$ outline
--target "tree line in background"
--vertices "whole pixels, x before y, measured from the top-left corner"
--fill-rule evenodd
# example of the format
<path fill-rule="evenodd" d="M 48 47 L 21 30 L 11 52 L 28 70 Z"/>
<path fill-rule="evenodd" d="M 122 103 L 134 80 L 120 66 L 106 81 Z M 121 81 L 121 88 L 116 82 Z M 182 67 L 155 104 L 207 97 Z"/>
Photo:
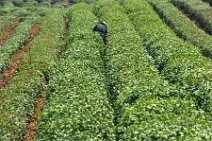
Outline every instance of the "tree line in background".
<path fill-rule="evenodd" d="M 91 3 L 97 1 L 95 0 L 0 0 L 0 6 L 15 6 L 19 7 L 24 6 L 31 6 L 44 5 L 49 6 L 58 4 L 62 5 L 66 5 L 75 3 L 82 2 Z"/>

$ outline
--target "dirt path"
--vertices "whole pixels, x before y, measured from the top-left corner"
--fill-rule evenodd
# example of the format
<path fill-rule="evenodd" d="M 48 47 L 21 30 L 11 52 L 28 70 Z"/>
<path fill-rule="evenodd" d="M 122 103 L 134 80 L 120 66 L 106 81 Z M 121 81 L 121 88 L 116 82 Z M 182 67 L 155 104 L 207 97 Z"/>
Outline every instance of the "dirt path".
<path fill-rule="evenodd" d="M 31 116 L 26 122 L 27 126 L 26 124 L 25 133 L 26 131 L 25 136 L 23 141 L 33 141 L 34 138 L 36 133 L 36 125 L 38 118 L 38 116 L 43 107 L 45 103 L 45 97 L 39 97 L 36 101 L 34 106 L 34 110 L 32 115 Z M 64 19 L 64 34 L 61 40 L 61 46 L 59 51 L 57 55 L 58 59 L 61 57 L 65 49 L 65 45 L 67 34 L 67 33 L 69 26 L 67 22 L 65 21 L 68 19 Z M 49 80 L 48 76 L 44 74 L 45 80 L 44 88 L 45 87 L 47 90 L 48 86 Z"/>
<path fill-rule="evenodd" d="M 10 26 L 6 28 L 3 32 L 3 34 L 0 38 L 0 47 L 4 44 L 6 40 L 8 40 L 15 31 L 16 27 L 21 23 L 18 22 L 13 23 L 11 26 Z"/>
<path fill-rule="evenodd" d="M 40 29 L 40 25 L 39 24 L 35 24 L 32 28 L 32 30 L 28 39 L 24 44 L 22 49 L 18 51 L 18 53 L 12 57 L 12 58 L 9 63 L 9 68 L 1 75 L 0 80 L 0 86 L 5 87 L 8 85 L 9 80 L 10 80 L 14 77 L 16 73 L 16 69 L 19 63 L 23 57 L 25 53 L 26 52 L 27 52 L 31 42 L 32 41 L 34 37 L 38 35 Z"/>
<path fill-rule="evenodd" d="M 43 107 L 45 103 L 45 98 L 46 97 L 42 96 L 40 97 L 35 101 L 33 113 L 26 122 L 25 133 L 25 135 L 23 141 L 33 141 L 34 138 L 36 133 L 36 125 L 38 118 L 38 116 Z M 47 92 L 49 81 L 49 77 L 48 79 L 49 75 L 48 77 L 45 73 L 44 75 L 45 81 L 44 87 L 46 90 Z"/>
<path fill-rule="evenodd" d="M 41 110 L 45 103 L 45 99 L 44 97 L 40 97 L 36 100 L 35 105 L 35 106 L 32 116 L 27 120 L 26 124 L 27 122 L 26 128 L 26 132 L 25 136 L 24 141 L 33 141 L 34 135 L 35 137 L 36 129 L 36 124 L 38 116 Z"/>

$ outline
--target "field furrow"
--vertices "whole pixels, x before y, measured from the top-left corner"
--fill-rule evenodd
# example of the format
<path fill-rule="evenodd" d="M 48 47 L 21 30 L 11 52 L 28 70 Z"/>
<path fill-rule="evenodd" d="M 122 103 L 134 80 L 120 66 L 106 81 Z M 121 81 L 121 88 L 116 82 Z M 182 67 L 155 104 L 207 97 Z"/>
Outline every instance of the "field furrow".
<path fill-rule="evenodd" d="M 160 2 L 156 0 L 149 0 L 149 1 L 157 12 L 166 22 L 175 32 L 178 36 L 189 42 L 190 42 L 196 46 L 201 48 L 202 55 L 212 58 L 212 36 L 211 36 L 207 34 L 202 30 L 200 29 L 193 23 L 181 12 L 176 8 L 169 2 L 168 1 Z"/>
<path fill-rule="evenodd" d="M 208 4 L 203 2 L 200 0 L 172 0 L 173 4 L 180 9 L 186 13 L 190 15 L 188 16 L 192 18 L 194 17 L 196 18 L 200 26 L 204 27 L 208 34 L 209 33 L 211 36 L 212 32 L 212 9 Z"/>
<path fill-rule="evenodd" d="M 49 96 L 48 101 L 43 110 L 40 114 L 38 122 L 38 132 L 35 140 L 92 140 L 97 141 L 101 140 L 110 141 L 115 139 L 113 120 L 113 110 L 110 105 L 108 98 L 103 71 L 103 64 L 100 55 L 100 51 L 102 47 L 102 43 L 99 41 L 99 37 L 92 33 L 92 29 L 97 21 L 96 17 L 91 12 L 93 6 L 84 4 L 78 4 L 70 8 L 70 14 L 71 20 L 66 49 L 63 57 L 57 65 L 56 63 L 51 75 L 51 79 L 49 84 L 53 93 Z"/>
<path fill-rule="evenodd" d="M 0 81 L 0 86 L 5 87 L 7 86 L 9 81 L 15 76 L 17 67 L 19 63 L 23 57 L 26 51 L 27 53 L 29 46 L 32 41 L 34 37 L 38 35 L 40 29 L 39 24 L 34 24 L 36 25 L 33 25 L 31 33 L 30 33 L 28 38 L 24 43 L 22 48 L 12 57 L 11 58 L 8 64 L 8 69 L 1 74 Z"/>
<path fill-rule="evenodd" d="M 118 96 L 111 96 L 113 99 L 115 108 L 116 140 L 153 140 L 184 139 L 195 138 L 196 136 L 200 137 L 206 133 L 211 131 L 211 125 L 208 126 L 208 122 L 203 115 L 196 119 L 191 120 L 189 115 L 198 116 L 203 112 L 202 110 L 197 110 L 193 102 L 183 98 L 183 94 L 188 96 L 189 94 L 171 86 L 160 76 L 158 71 L 154 67 L 154 63 L 143 46 L 142 40 L 136 31 L 125 13 L 123 8 L 115 1 L 111 0 L 104 0 L 97 2 L 94 12 L 95 11 L 101 21 L 105 21 L 108 25 L 109 37 L 109 42 L 106 48 L 106 58 L 108 65 L 107 65 L 109 72 L 111 84 L 115 87 L 115 93 L 110 94 L 118 94 Z M 196 126 L 200 127 L 203 130 L 200 134 L 199 130 L 194 130 L 194 132 L 186 133 L 183 128 L 196 128 Z M 158 107 L 158 110 L 167 109 L 167 111 L 156 113 Z M 177 135 L 177 132 L 182 132 L 186 135 Z M 190 124 L 188 125 L 184 125 L 181 129 L 182 122 Z M 152 127 L 148 129 L 150 121 Z M 182 113 L 179 113 L 173 110 L 182 111 Z M 156 116 L 154 117 L 149 114 L 150 112 Z M 187 111 L 188 115 L 182 114 Z M 208 138 L 206 135 L 202 139 Z M 172 129 L 176 127 L 176 131 Z M 153 107 L 150 109 L 147 107 Z M 185 111 L 181 110 L 185 108 Z M 162 117 L 164 118 L 157 118 Z"/>
<path fill-rule="evenodd" d="M 212 77 L 212 73 L 211 69 L 212 65 L 211 60 L 206 58 L 201 55 L 198 49 L 191 45 L 184 42 L 176 36 L 174 32 L 168 27 L 163 22 L 148 3 L 142 0 L 143 1 L 134 0 L 130 2 L 126 0 L 124 4 L 126 11 L 131 19 L 137 31 L 138 31 L 144 42 L 144 44 L 150 55 L 155 59 L 156 63 L 160 67 L 161 72 L 164 76 L 169 82 L 174 84 L 181 88 L 191 92 L 190 98 L 196 101 L 197 107 L 201 108 L 210 113 L 212 109 L 211 100 Z M 133 5 L 137 5 L 136 7 Z"/>
<path fill-rule="evenodd" d="M 5 141 L 9 141 L 13 140 L 16 141 L 20 141 L 24 139 L 25 127 L 26 122 L 27 118 L 31 115 L 34 108 L 34 103 L 35 99 L 41 95 L 44 90 L 43 84 L 45 83 L 42 73 L 31 70 L 32 71 L 23 71 L 16 74 L 13 79 L 10 80 L 8 86 L 0 89 L 0 112 L 1 110 L 0 119 L 0 140 Z"/>
<path fill-rule="evenodd" d="M 4 34 L 5 29 L 12 27 L 13 24 L 17 22 L 18 22 L 18 17 L 12 16 L 6 15 L 8 16 L 0 16 L 0 37 L 1 39 Z"/>
<path fill-rule="evenodd" d="M 61 43 L 61 36 L 63 32 L 63 15 L 60 9 L 54 9 L 48 14 L 44 17 L 36 21 L 39 23 L 35 24 L 33 29 L 28 39 L 24 44 L 24 48 L 17 54 L 17 58 L 14 59 L 15 65 L 11 72 L 15 73 L 14 77 L 9 80 L 7 86 L 0 89 L 1 96 L 0 105 L 0 110 L 2 114 L 0 118 L 0 140 L 8 141 L 11 140 L 33 140 L 35 133 L 37 115 L 38 115 L 43 105 L 39 105 L 45 103 L 41 102 L 45 99 L 48 94 L 48 82 L 49 76 L 48 71 L 51 63 L 56 61 L 57 57 L 57 53 L 55 53 L 59 50 Z M 30 67 L 26 66 L 27 69 L 23 69 L 22 62 L 25 61 L 30 51 L 32 51 L 33 46 L 33 59 L 42 58 L 44 55 L 41 53 L 48 52 L 45 57 L 51 59 L 55 58 L 55 60 L 49 60 L 45 62 L 36 64 L 33 62 L 31 62 Z M 47 38 L 52 35 L 52 39 L 50 40 Z M 42 46 L 45 45 L 46 49 Z M 1 79 L 5 81 L 7 79 Z M 40 31 L 38 35 L 38 31 Z"/>
<path fill-rule="evenodd" d="M 38 22 L 41 26 L 41 30 L 39 34 L 32 42 L 27 53 L 25 54 L 24 59 L 23 59 L 18 67 L 18 71 L 22 72 L 23 71 L 33 70 L 42 73 L 44 81 L 43 86 L 43 91 L 40 91 L 41 95 L 34 100 L 34 107 L 32 113 L 28 118 L 26 121 L 25 132 L 24 141 L 33 141 L 35 137 L 37 130 L 36 131 L 37 120 L 40 113 L 45 103 L 46 99 L 47 96 L 48 98 L 48 89 L 50 73 L 50 68 L 52 64 L 52 63 L 57 61 L 57 53 L 60 49 L 61 44 L 60 40 L 62 39 L 63 33 L 63 14 L 61 10 L 57 9 L 52 9 L 54 10 L 49 11 L 45 17 L 41 18 Z M 49 59 L 47 60 L 43 60 L 41 59 L 45 57 Z M 48 36 L 52 36 L 51 40 Z M 46 54 L 42 53 L 46 52 Z"/>
<path fill-rule="evenodd" d="M 19 24 L 19 22 L 14 22 L 13 24 L 3 30 L 2 35 L 0 37 L 0 47 L 3 45 L 6 40 L 10 38 L 13 33 L 14 33 L 16 28 Z"/>
<path fill-rule="evenodd" d="M 31 31 L 33 25 L 36 20 L 36 18 L 32 18 L 34 19 L 26 20 L 20 24 L 21 25 L 17 27 L 15 32 L 4 44 L 0 49 L 0 73 L 1 73 L 7 69 L 9 64 L 9 62 L 11 58 L 16 52 L 24 47 L 24 43 L 28 41 L 27 40 Z"/>
<path fill-rule="evenodd" d="M 209 0 L 58 0 L 0 0 L 0 141 L 212 141 L 212 135 L 212 29 L 212 9 Z"/>

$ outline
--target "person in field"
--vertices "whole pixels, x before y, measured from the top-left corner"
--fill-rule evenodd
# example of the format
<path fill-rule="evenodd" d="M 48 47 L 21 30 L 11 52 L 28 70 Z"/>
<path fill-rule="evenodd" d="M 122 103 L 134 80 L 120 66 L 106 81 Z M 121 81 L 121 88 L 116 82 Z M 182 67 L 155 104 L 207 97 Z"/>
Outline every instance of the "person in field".
<path fill-rule="evenodd" d="M 101 22 L 97 23 L 95 27 L 93 29 L 94 32 L 98 32 L 100 36 L 101 36 L 103 40 L 105 45 L 106 45 L 108 41 L 107 40 L 107 27 L 105 23 L 106 22 Z"/>

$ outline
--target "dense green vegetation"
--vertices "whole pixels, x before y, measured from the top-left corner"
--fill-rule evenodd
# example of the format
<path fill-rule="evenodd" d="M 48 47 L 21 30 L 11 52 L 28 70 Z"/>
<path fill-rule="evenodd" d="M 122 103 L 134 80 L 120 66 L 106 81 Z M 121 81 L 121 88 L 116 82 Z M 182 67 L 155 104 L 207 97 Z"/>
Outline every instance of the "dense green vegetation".
<path fill-rule="evenodd" d="M 162 141 L 166 140 L 187 141 L 212 141 L 212 71 L 211 52 L 211 35 L 198 27 L 192 20 L 199 18 L 196 16 L 186 15 L 181 4 L 186 2 L 189 10 L 193 8 L 203 19 L 201 6 L 206 9 L 211 8 L 206 2 L 202 5 L 190 6 L 195 3 L 203 4 L 198 0 L 181 0 L 177 1 L 167 0 L 160 1 L 156 0 L 79 0 L 71 1 L 49 0 L 10 0 L 5 3 L 11 6 L 6 6 L 4 2 L 0 0 L 0 6 L 3 2 L 4 7 L 0 7 L 0 33 L 16 22 L 20 23 L 0 48 L 0 141 L 19 140 L 29 140 L 44 141 L 48 140 L 99 141 Z M 91 31 L 99 21 L 104 21 L 108 29 L 108 43 L 105 45 L 98 33 Z M 37 32 L 31 29 L 38 29 L 38 34 L 33 38 L 29 36 L 32 31 Z M 66 8 L 60 8 L 68 3 L 79 3 Z M 22 57 L 16 54 L 26 47 Z M 17 64 L 10 65 L 13 59 L 18 59 Z M 8 68 L 12 68 L 12 72 L 8 72 Z M 25 45 L 28 40 L 30 44 Z M 14 5 L 23 7 L 13 7 Z M 206 23 L 202 24 L 208 27 Z"/>
<path fill-rule="evenodd" d="M 30 46 L 29 50 L 25 55 L 20 63 L 19 68 L 18 66 L 18 71 L 21 71 L 30 69 L 37 70 L 45 72 L 45 73 L 49 71 L 50 64 L 57 60 L 57 53 L 60 49 L 61 41 L 61 39 L 63 35 L 63 14 L 62 10 L 58 9 L 53 9 L 48 12 L 46 16 L 37 21 L 38 24 L 40 24 L 40 29 L 39 36 L 36 37 L 32 42 Z"/>
<path fill-rule="evenodd" d="M 0 16 L 2 16 L 8 14 L 8 15 L 17 10 L 17 8 L 11 7 L 0 7 Z"/>
<path fill-rule="evenodd" d="M 147 141 L 152 140 L 150 141 L 161 140 L 199 140 L 203 141 L 206 140 L 210 140 L 212 135 L 211 132 L 212 130 L 211 123 L 206 121 L 204 115 L 202 115 L 202 111 L 197 111 L 194 104 L 190 101 L 174 98 L 162 98 L 164 99 L 156 98 L 143 98 L 138 101 L 133 106 L 126 109 L 126 111 L 122 117 L 119 122 L 119 127 L 120 125 L 119 131 L 122 133 L 119 140 L 143 141 Z"/>
<path fill-rule="evenodd" d="M 3 35 L 3 30 L 8 27 L 12 25 L 14 23 L 18 21 L 18 18 L 10 16 L 6 16 L 8 17 L 0 17 L 0 37 L 4 36 Z"/>
<path fill-rule="evenodd" d="M 23 140 L 24 136 L 25 128 L 27 119 L 31 116 L 34 108 L 34 104 L 36 99 L 41 96 L 46 96 L 47 92 L 44 86 L 47 82 L 46 78 L 48 74 L 48 69 L 53 60 L 56 60 L 56 53 L 60 47 L 60 42 L 61 36 L 63 32 L 63 14 L 61 10 L 57 9 L 52 9 L 45 17 L 35 20 L 40 26 L 40 30 L 39 34 L 33 41 L 30 46 L 30 52 L 24 55 L 24 58 L 19 65 L 17 69 L 16 76 L 10 81 L 9 86 L 0 90 L 1 99 L 0 102 L 0 109 L 1 113 L 0 120 L 0 140 Z M 25 37 L 25 34 L 21 36 L 21 32 L 23 28 L 30 31 L 31 27 L 27 28 L 24 26 L 20 25 L 16 32 L 19 33 L 17 36 Z M 15 40 L 17 38 L 15 33 L 14 41 L 9 41 L 13 39 L 13 36 L 7 41 L 14 44 L 16 40 L 21 46 L 20 41 L 24 41 L 26 39 Z M 6 44 L 2 49 L 5 48 L 4 50 L 8 49 L 10 46 Z M 50 39 L 48 37 L 52 35 L 55 35 Z M 25 21 L 21 24 L 28 23 L 28 21 Z M 6 55 L 7 51 L 1 54 Z M 34 23 L 30 23 L 30 25 Z"/>
<path fill-rule="evenodd" d="M 202 0 L 210 4 L 211 5 L 212 5 L 212 1 L 210 0 Z"/>
<path fill-rule="evenodd" d="M 0 8 L 0 14 L 1 18 L 6 17 L 14 17 L 18 18 L 29 17 L 38 16 L 36 15 L 44 16 L 47 11 L 48 13 L 49 9 L 50 8 L 40 7 L 29 7 L 25 6 L 27 7 L 21 7 L 15 8 L 17 7 L 13 8 L 15 7 L 4 7 Z"/>
<path fill-rule="evenodd" d="M 10 82 L 8 87 L 0 89 L 0 112 L 1 110 L 0 119 L 0 140 L 3 141 L 15 140 L 20 141 L 18 140 L 23 140 L 25 130 L 26 122 L 26 121 L 30 115 L 31 115 L 34 108 L 34 103 L 35 99 L 41 95 L 43 95 L 43 89 L 44 91 L 43 85 L 45 81 L 44 80 L 42 73 L 34 71 L 22 71 L 24 72 L 17 73 L 17 74 Z"/>
<path fill-rule="evenodd" d="M 8 39 L 0 49 L 0 59 L 1 57 L 0 64 L 0 73 L 1 73 L 7 68 L 9 61 L 9 60 L 13 54 L 17 52 L 17 50 L 18 50 L 23 47 L 24 42 L 28 39 L 30 33 L 33 25 L 36 19 L 37 18 L 33 18 L 29 20 L 25 20 L 21 25 L 17 27 L 16 31 L 10 39 Z"/>
<path fill-rule="evenodd" d="M 177 6 L 181 8 L 185 11 L 192 16 L 193 16 L 198 19 L 201 24 L 204 25 L 205 25 L 205 27 L 210 34 L 212 34 L 212 8 L 206 3 L 201 0 L 172 0 L 173 3 Z"/>
<path fill-rule="evenodd" d="M 91 11 L 91 7 L 84 4 L 81 4 L 74 6 L 70 9 L 71 13 L 71 22 L 68 40 L 68 44 L 66 48 L 65 55 L 61 61 L 54 67 L 52 71 L 50 84 L 53 89 L 55 89 L 55 92 L 51 94 L 48 100 L 49 102 L 44 108 L 43 112 L 41 112 L 38 122 L 38 129 L 39 131 L 36 137 L 36 140 L 89 140 L 99 141 L 101 140 L 110 141 L 115 139 L 115 134 L 113 122 L 114 115 L 113 114 L 113 110 L 110 105 L 105 84 L 105 80 L 103 72 L 103 64 L 100 57 L 101 43 L 98 36 L 93 33 L 91 29 L 97 20 Z"/>
<path fill-rule="evenodd" d="M 211 69 L 212 65 L 211 60 L 206 58 L 202 56 L 199 50 L 190 44 L 186 43 L 179 39 L 171 29 L 166 26 L 153 9 L 148 3 L 143 0 L 141 1 L 135 0 L 131 2 L 125 0 L 125 5 L 126 11 L 130 17 L 143 40 L 146 47 L 151 56 L 153 56 L 157 64 L 160 68 L 161 72 L 168 81 L 192 93 L 190 97 L 196 101 L 197 106 L 202 108 L 206 111 L 211 112 L 211 93 L 211 88 L 212 83 L 211 78 L 212 74 Z M 140 14 L 144 12 L 146 14 Z"/>
<path fill-rule="evenodd" d="M 197 27 L 192 21 L 181 12 L 172 4 L 168 1 L 160 2 L 162 1 L 154 0 L 149 0 L 149 1 L 153 6 L 159 14 L 160 16 L 164 18 L 167 24 L 173 28 L 177 35 L 188 41 L 201 48 L 201 52 L 206 56 L 212 58 L 212 37 L 206 33 L 202 30 Z"/>
<path fill-rule="evenodd" d="M 202 114 L 202 110 L 197 111 L 194 102 L 188 101 L 182 98 L 180 91 L 174 91 L 159 77 L 151 64 L 150 58 L 145 50 L 142 46 L 141 40 L 131 24 L 130 21 L 124 13 L 122 7 L 112 0 L 105 0 L 97 3 L 96 9 L 98 10 L 98 14 L 101 20 L 105 21 L 110 29 L 110 46 L 107 47 L 106 52 L 108 55 L 108 64 L 112 77 L 113 83 L 116 87 L 119 95 L 116 102 L 115 106 L 117 114 L 117 126 L 118 140 L 166 140 L 170 139 L 174 140 L 178 139 L 185 140 L 197 137 L 202 140 L 211 138 L 209 136 L 204 136 L 204 134 L 211 131 L 211 128 L 205 120 L 205 116 Z M 131 4 L 139 5 L 134 1 L 126 1 L 126 7 Z M 197 125 L 200 128 L 196 130 L 184 131 L 187 128 L 195 129 Z M 185 124 L 190 123 L 187 126 L 181 127 L 181 124 Z M 190 115 L 195 118 L 191 120 Z M 183 134 L 178 135 L 178 131 Z M 145 3 L 139 4 L 144 5 Z M 123 39 L 128 39 L 127 41 Z"/>
<path fill-rule="evenodd" d="M 113 95 L 117 95 L 117 98 L 114 96 L 115 105 L 118 111 L 117 112 L 121 114 L 120 110 L 124 110 L 125 107 L 133 104 L 138 99 L 146 97 L 157 97 L 155 96 L 164 97 L 174 96 L 179 97 L 183 94 L 175 88 L 169 85 L 159 74 L 159 73 L 155 67 L 153 59 L 150 57 L 144 47 L 141 39 L 128 18 L 124 13 L 124 9 L 116 2 L 112 0 L 105 0 L 97 3 L 95 10 L 98 15 L 100 19 L 106 22 L 109 28 L 110 38 L 110 44 L 106 48 L 105 55 L 105 59 L 108 60 L 107 64 L 108 74 L 111 75 L 110 83 L 113 84 L 117 93 L 110 93 Z M 110 8 L 110 12 L 105 12 L 109 10 Z M 128 39 L 127 41 L 124 39 Z"/>
<path fill-rule="evenodd" d="M 4 36 L 3 35 L 3 31 L 7 28 L 9 28 L 15 24 L 16 24 L 25 20 L 33 20 L 35 17 L 40 16 L 45 16 L 45 15 L 49 10 L 50 9 L 39 7 L 30 7 L 32 8 L 26 7 L 19 8 L 3 7 L 5 8 L 0 8 L 0 37 Z"/>
<path fill-rule="evenodd" d="M 70 4 L 82 2 L 89 3 L 93 3 L 97 1 L 98 0 L 0 0 L 0 6 L 15 6 L 19 7 L 26 6 L 44 6 L 49 7 L 54 6 L 52 7 L 56 6 L 61 7 L 61 6 Z"/>

